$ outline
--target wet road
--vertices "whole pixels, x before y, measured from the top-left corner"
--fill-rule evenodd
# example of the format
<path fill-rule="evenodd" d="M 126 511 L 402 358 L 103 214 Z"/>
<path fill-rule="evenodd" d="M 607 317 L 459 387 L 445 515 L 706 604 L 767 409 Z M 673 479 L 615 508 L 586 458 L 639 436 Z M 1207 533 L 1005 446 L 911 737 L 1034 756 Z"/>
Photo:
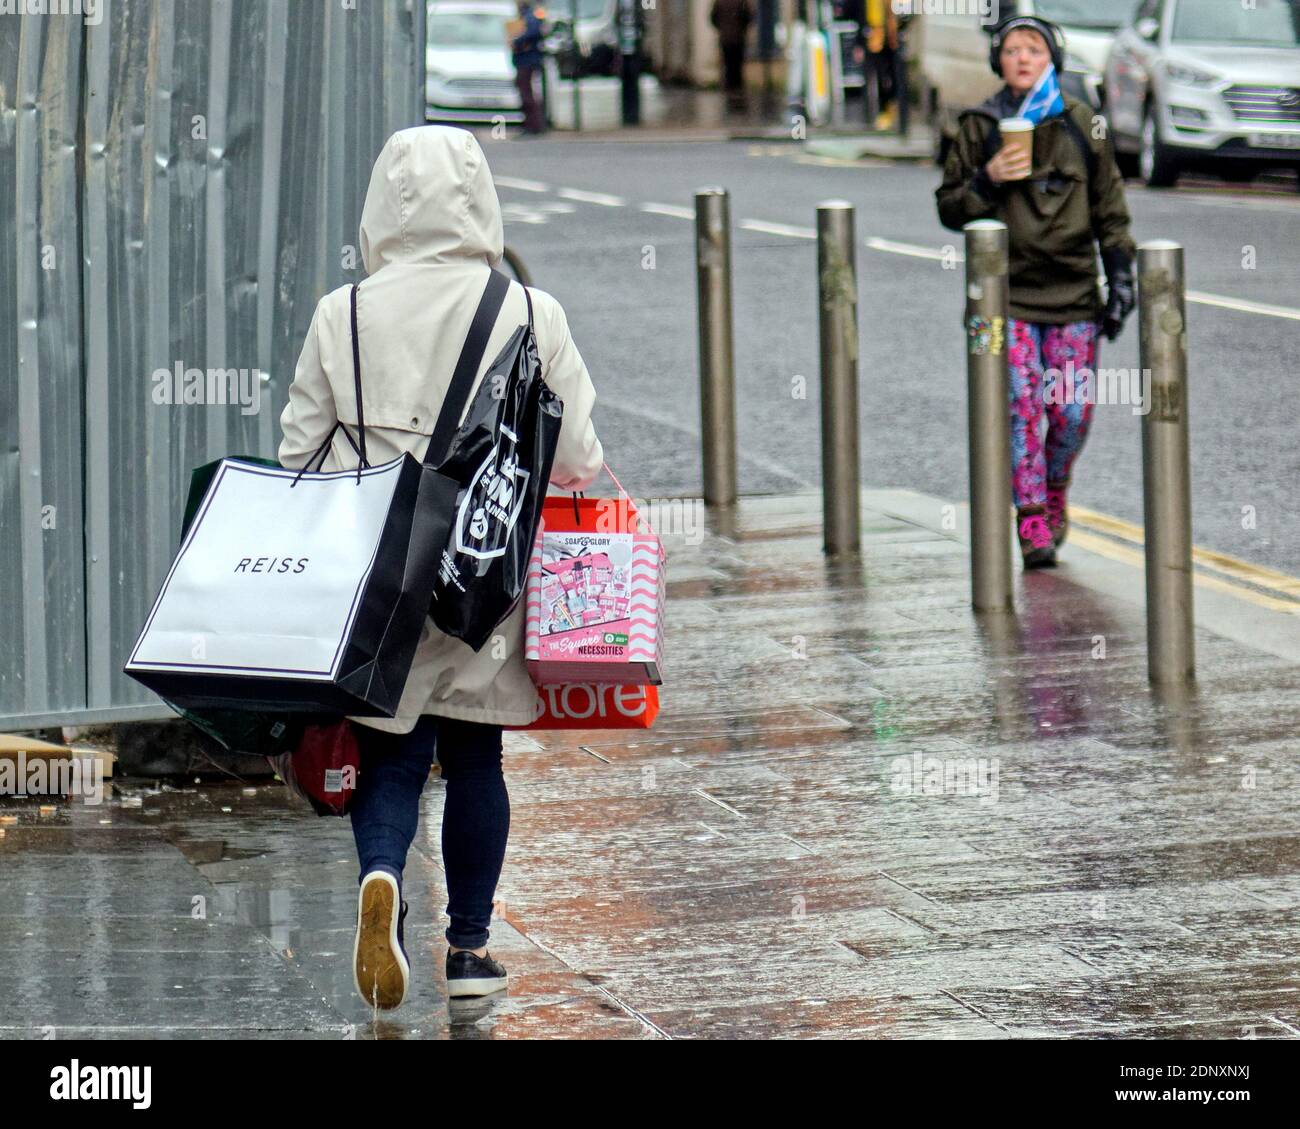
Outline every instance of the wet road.
<path fill-rule="evenodd" d="M 939 171 L 931 166 L 881 163 L 849 166 L 798 155 L 795 146 L 745 143 L 591 144 L 561 140 L 484 141 L 505 211 L 507 241 L 522 253 L 538 284 L 560 298 L 599 389 L 598 421 L 616 471 L 634 494 L 660 496 L 701 492 L 692 213 L 694 190 L 719 183 L 732 191 L 738 441 L 741 491 L 764 492 L 818 485 L 819 471 L 814 205 L 832 196 L 857 205 L 861 361 L 861 461 L 864 484 L 915 489 L 957 500 L 966 498 L 965 382 L 961 332 L 962 268 L 943 248 L 961 249 L 961 236 L 940 226 L 932 202 Z M 1295 442 L 1294 372 L 1300 333 L 1300 195 L 1199 189 L 1158 192 L 1133 185 L 1127 192 L 1135 239 L 1172 238 L 1185 244 L 1191 301 L 1188 307 L 1194 536 L 1198 545 L 1300 576 L 1300 524 L 1295 521 L 1294 492 L 1300 480 L 1300 449 Z M 1140 421 L 1128 403 L 1099 406 L 1071 495 L 1078 504 L 1141 525 Z M 1137 367 L 1136 317 L 1117 343 L 1102 343 L 1100 367 Z"/>
<path fill-rule="evenodd" d="M 0 844 L 0 1036 L 204 1037 L 307 1035 L 323 1038 L 1025 1037 L 1053 1036 L 1300 1037 L 1300 834 L 1296 833 L 1300 705 L 1294 664 L 1200 630 L 1200 690 L 1180 701 L 1147 688 L 1141 605 L 1073 582 L 1070 567 L 1017 577 L 1017 616 L 976 624 L 967 609 L 966 549 L 932 529 L 866 511 L 862 567 L 823 562 L 817 497 L 747 499 L 735 520 L 694 545 L 670 536 L 666 708 L 652 732 L 512 734 L 507 749 L 513 827 L 490 948 L 511 970 L 510 994 L 449 1010 L 441 986 L 440 781 L 432 779 L 406 881 L 414 991 L 401 1010 L 376 1019 L 354 995 L 349 967 L 357 872 L 348 825 L 295 809 L 278 785 L 159 786 L 125 781 L 105 808 L 3 800 Z"/>

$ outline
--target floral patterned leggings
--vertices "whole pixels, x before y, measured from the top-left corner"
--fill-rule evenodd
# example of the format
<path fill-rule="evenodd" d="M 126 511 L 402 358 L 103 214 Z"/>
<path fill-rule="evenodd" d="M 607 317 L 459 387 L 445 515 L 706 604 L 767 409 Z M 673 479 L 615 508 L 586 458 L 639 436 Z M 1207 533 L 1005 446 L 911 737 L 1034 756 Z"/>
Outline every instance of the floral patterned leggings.
<path fill-rule="evenodd" d="M 1047 485 L 1068 482 L 1071 468 L 1087 437 L 1093 409 L 1093 397 L 1084 393 L 1091 385 L 1097 354 L 1097 324 L 1091 320 L 1064 324 L 1038 324 L 1012 318 L 1008 320 L 1008 354 L 1010 380 L 1012 480 L 1013 501 L 1017 507 L 1045 503 Z M 1046 439 L 1041 438 L 1043 415 L 1047 416 Z M 1073 381 L 1062 377 L 1073 372 Z"/>

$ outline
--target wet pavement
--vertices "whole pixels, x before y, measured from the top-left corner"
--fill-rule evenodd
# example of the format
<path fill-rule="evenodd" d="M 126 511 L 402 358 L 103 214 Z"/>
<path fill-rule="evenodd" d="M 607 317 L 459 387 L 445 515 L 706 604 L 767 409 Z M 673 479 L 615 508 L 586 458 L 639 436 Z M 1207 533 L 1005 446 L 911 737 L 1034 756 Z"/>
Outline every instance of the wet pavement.
<path fill-rule="evenodd" d="M 665 706 L 653 731 L 510 734 L 506 748 L 513 825 L 490 948 L 511 971 L 510 993 L 449 1010 L 442 983 L 444 893 L 438 848 L 442 789 L 435 773 L 405 880 L 414 989 L 401 1009 L 376 1018 L 354 994 L 349 967 L 356 892 L 355 854 L 346 822 L 312 816 L 267 782 L 173 783 L 116 779 L 103 807 L 64 802 L 43 816 L 34 800 L 0 800 L 0 947 L 0 1035 L 8 1037 L 632 1038 L 733 1037 L 1300 1037 L 1300 865 L 1297 665 L 1201 628 L 1196 693 L 1169 697 L 1148 688 L 1141 606 L 1081 584 L 1087 553 L 1067 546 L 1062 569 L 1017 576 L 1016 615 L 978 620 L 968 611 L 967 550 L 948 534 L 867 509 L 859 564 L 823 561 L 817 494 L 749 498 L 695 543 L 670 534 Z"/>

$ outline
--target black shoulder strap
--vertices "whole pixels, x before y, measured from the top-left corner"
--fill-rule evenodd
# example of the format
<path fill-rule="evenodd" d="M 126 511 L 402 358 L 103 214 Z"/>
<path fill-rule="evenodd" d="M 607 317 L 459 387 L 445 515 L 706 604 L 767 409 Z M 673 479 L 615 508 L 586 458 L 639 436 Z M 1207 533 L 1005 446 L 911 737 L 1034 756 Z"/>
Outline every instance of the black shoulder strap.
<path fill-rule="evenodd" d="M 1095 184 L 1098 160 L 1097 154 L 1090 144 L 1081 127 L 1071 113 L 1067 112 L 1064 116 L 1067 131 L 1083 156 L 1086 165 L 1090 189 Z"/>
<path fill-rule="evenodd" d="M 488 281 L 472 321 L 425 455 L 424 463 L 439 466 L 445 457 L 470 395 L 479 365 L 509 285 L 509 279 L 500 272 L 491 269 Z"/>
<path fill-rule="evenodd" d="M 985 164 L 996 154 L 1001 147 L 1001 138 L 999 126 L 997 120 L 992 119 L 990 129 L 984 140 L 983 155 L 983 160 Z"/>

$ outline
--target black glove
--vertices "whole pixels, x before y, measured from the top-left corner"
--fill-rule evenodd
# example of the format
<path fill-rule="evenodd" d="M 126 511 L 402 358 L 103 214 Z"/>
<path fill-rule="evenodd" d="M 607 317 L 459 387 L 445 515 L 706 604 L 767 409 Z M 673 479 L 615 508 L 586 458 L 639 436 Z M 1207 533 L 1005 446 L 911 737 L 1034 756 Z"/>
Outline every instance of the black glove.
<path fill-rule="evenodd" d="M 1113 341 L 1120 333 L 1124 322 L 1134 307 L 1134 282 L 1132 270 L 1132 259 L 1122 249 L 1102 250 L 1102 259 L 1107 279 L 1108 298 L 1102 325 L 1102 331 L 1107 340 Z"/>

